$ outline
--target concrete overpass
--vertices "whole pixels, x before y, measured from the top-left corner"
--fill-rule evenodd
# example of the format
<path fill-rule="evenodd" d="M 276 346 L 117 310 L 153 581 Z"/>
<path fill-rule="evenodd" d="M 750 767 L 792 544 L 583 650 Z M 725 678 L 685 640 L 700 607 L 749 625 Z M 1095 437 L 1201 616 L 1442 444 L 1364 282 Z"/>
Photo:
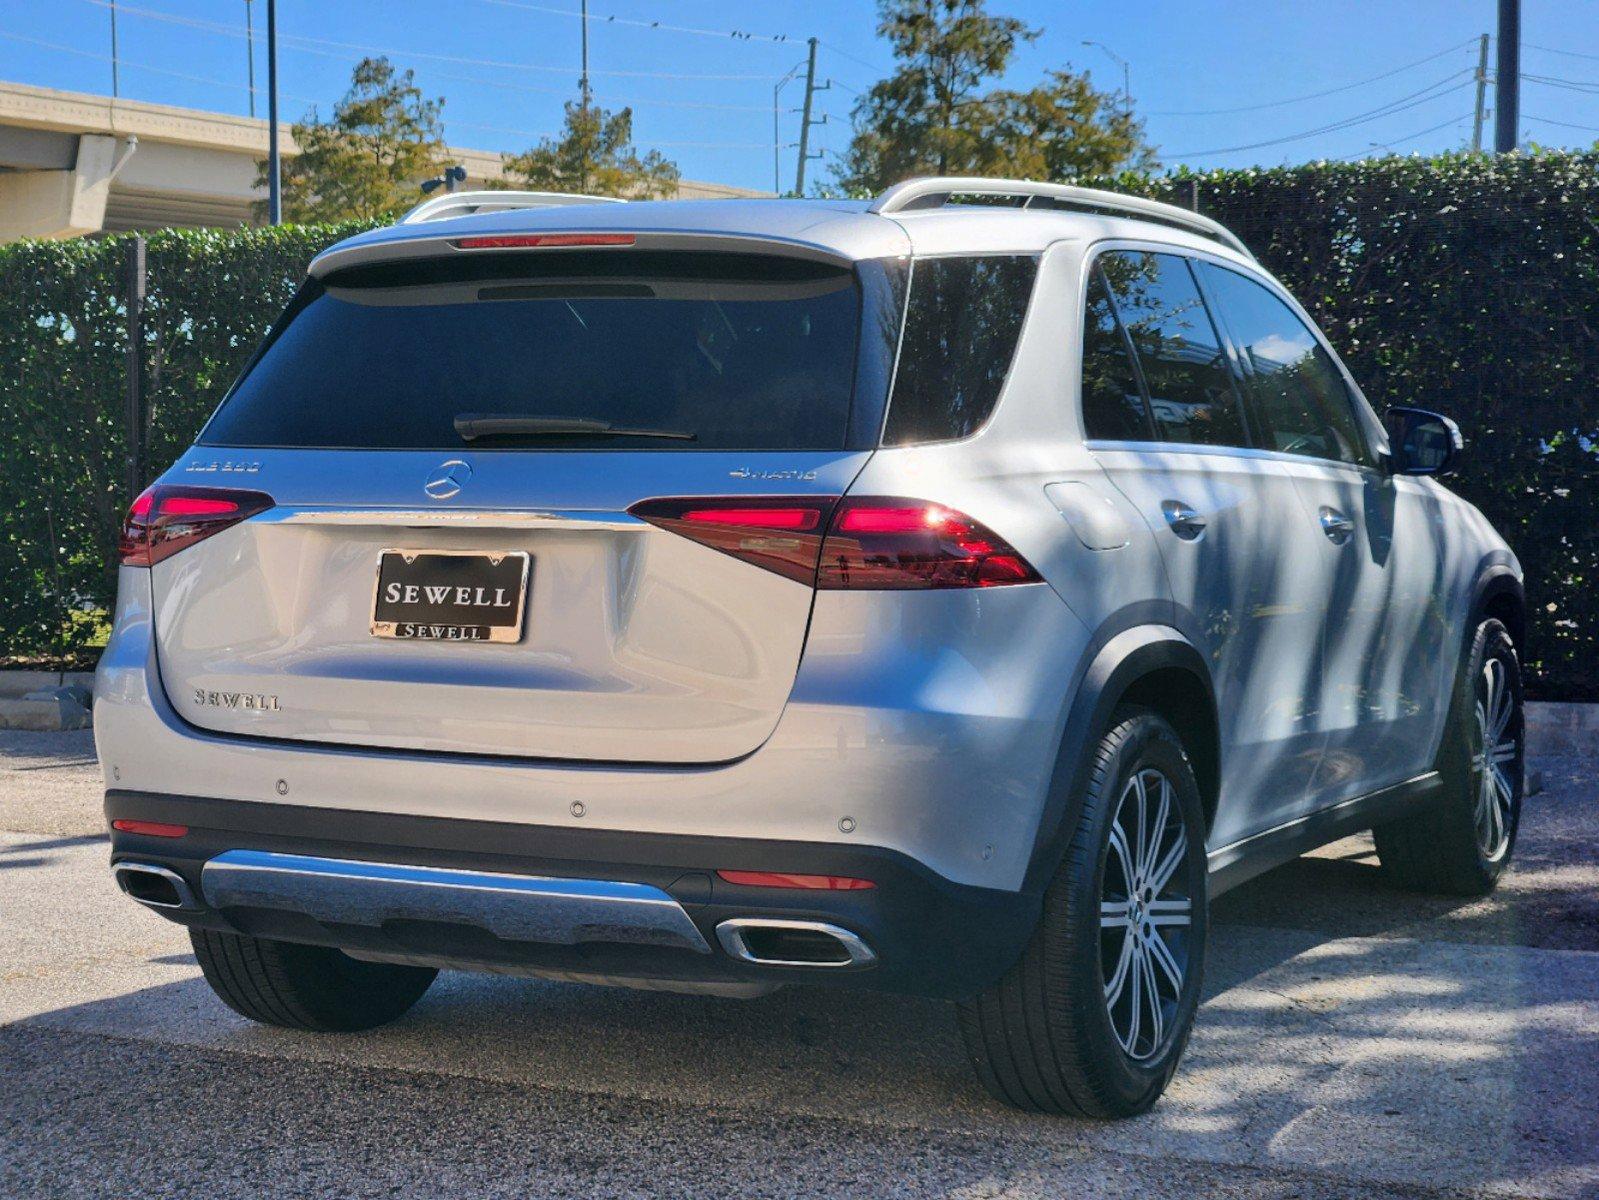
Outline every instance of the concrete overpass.
<path fill-rule="evenodd" d="M 267 156 L 267 122 L 249 117 L 0 82 L 0 242 L 22 238 L 67 238 L 100 232 L 171 227 L 237 227 L 254 223 L 250 206 L 263 195 L 255 188 L 256 164 Z M 468 170 L 467 188 L 481 187 L 503 177 L 501 153 L 450 147 L 447 158 Z M 757 196 L 765 193 L 719 184 L 682 180 L 677 194 L 682 198 Z M 282 129 L 284 155 L 296 153 L 286 122 Z"/>

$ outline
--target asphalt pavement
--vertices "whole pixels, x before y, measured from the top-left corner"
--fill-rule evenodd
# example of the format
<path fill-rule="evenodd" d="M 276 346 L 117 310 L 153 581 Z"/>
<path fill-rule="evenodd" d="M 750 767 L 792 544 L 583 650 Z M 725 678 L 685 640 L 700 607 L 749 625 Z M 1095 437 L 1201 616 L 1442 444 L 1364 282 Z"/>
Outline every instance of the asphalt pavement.
<path fill-rule="evenodd" d="M 107 874 L 99 779 L 88 734 L 0 735 L 0 1195 L 9 1197 L 510 1196 L 1390 1197 L 1484 1196 L 1599 1197 L 1599 765 L 1586 759 L 1544 759 L 1545 792 L 1528 801 L 1516 865 L 1494 896 L 1474 902 L 1402 894 L 1383 885 L 1367 838 L 1350 839 L 1271 873 L 1218 901 L 1206 996 L 1187 1058 L 1167 1097 L 1145 1118 L 1108 1125 L 1024 1115 L 989 1101 L 970 1074 L 946 1004 L 797 987 L 751 1002 L 447 973 L 402 1022 L 365 1035 L 313 1036 L 255 1027 L 222 1008 L 202 982 L 183 931 L 121 898 Z"/>

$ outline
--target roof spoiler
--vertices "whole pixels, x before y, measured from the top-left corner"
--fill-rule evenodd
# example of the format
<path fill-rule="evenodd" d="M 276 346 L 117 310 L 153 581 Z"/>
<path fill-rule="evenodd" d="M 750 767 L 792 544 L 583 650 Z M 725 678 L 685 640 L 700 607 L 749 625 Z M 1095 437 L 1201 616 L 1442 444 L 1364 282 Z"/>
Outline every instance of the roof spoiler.
<path fill-rule="evenodd" d="M 1178 206 L 1102 190 L 1062 184 L 976 177 L 924 177 L 897 183 L 875 198 L 867 211 L 883 215 L 942 207 L 958 196 L 988 196 L 1021 198 L 1021 208 L 1070 209 L 1130 216 L 1175 226 L 1218 241 L 1253 261 L 1254 255 L 1234 233 L 1218 222 Z"/>

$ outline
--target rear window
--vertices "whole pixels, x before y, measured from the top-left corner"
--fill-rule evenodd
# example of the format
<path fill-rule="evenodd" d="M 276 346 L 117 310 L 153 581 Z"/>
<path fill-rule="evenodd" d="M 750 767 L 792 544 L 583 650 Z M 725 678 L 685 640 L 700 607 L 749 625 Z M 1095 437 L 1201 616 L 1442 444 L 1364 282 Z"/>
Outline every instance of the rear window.
<path fill-rule="evenodd" d="M 398 448 L 623 448 L 741 450 L 839 449 L 846 445 L 861 307 L 855 275 L 847 269 L 779 257 L 648 252 L 567 251 L 544 254 L 498 255 L 357 268 L 308 285 L 200 437 L 203 444 L 238 447 Z M 535 434 L 511 421 L 466 423 L 479 436 L 469 442 L 456 426 L 465 417 L 533 418 L 543 426 Z M 689 436 L 666 438 L 596 434 L 593 424 Z"/>
<path fill-rule="evenodd" d="M 961 439 L 981 428 L 991 414 L 1012 361 L 1037 272 L 1036 256 L 974 256 L 918 259 L 914 263 L 904 329 L 884 436 L 885 445 L 900 445 Z"/>

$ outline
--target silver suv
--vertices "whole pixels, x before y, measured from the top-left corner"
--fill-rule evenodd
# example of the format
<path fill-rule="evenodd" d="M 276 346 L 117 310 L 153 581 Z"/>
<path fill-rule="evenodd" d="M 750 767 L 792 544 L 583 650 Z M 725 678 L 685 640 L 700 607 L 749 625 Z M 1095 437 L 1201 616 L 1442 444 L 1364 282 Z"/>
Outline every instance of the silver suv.
<path fill-rule="evenodd" d="M 189 928 L 204 977 L 247 1018 L 303 1030 L 359 1030 L 399 1017 L 446 967 L 742 996 L 811 981 L 954 999 L 975 1070 L 996 1097 L 1029 1109 L 1107 1117 L 1144 1111 L 1171 1079 L 1196 1013 L 1212 897 L 1312 847 L 1369 827 L 1394 881 L 1463 894 L 1489 890 L 1512 852 L 1522 789 L 1520 567 L 1482 515 L 1441 486 L 1463 445 L 1450 420 L 1415 408 L 1377 417 L 1312 321 L 1228 230 L 1190 211 L 1079 188 L 975 179 L 918 179 L 868 202 L 736 201 L 574 205 L 401 222 L 328 249 L 191 449 L 131 507 L 114 632 L 99 669 L 95 721 L 117 877 L 128 895 Z"/>

